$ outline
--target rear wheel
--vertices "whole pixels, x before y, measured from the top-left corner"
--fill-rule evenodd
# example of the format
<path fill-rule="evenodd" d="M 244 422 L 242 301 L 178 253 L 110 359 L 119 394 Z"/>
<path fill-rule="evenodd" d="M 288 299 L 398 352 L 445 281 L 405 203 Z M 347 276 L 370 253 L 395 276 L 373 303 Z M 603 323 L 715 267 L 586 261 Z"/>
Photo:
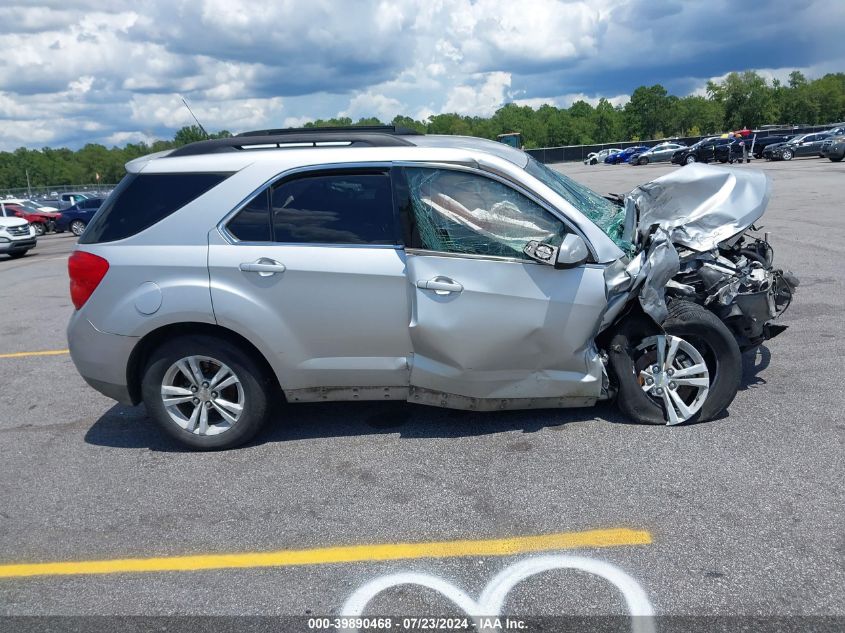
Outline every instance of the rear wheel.
<path fill-rule="evenodd" d="M 86 226 L 85 222 L 78 220 L 74 220 L 70 225 L 70 229 L 75 236 L 81 236 L 84 231 Z"/>
<path fill-rule="evenodd" d="M 262 428 L 268 416 L 268 402 L 273 389 L 271 379 L 256 361 L 227 340 L 204 335 L 182 337 L 169 341 L 153 352 L 146 367 L 142 382 L 143 400 L 148 412 L 168 434 L 191 448 L 206 450 L 231 448 L 247 442 Z"/>
<path fill-rule="evenodd" d="M 708 420 L 722 412 L 733 400 L 739 387 L 742 368 L 740 351 L 733 335 L 721 320 L 700 305 L 683 301 L 676 301 L 669 305 L 669 314 L 660 333 L 644 318 L 623 323 L 610 342 L 611 364 L 618 381 L 617 405 L 622 412 L 635 421 L 652 424 L 674 424 Z"/>

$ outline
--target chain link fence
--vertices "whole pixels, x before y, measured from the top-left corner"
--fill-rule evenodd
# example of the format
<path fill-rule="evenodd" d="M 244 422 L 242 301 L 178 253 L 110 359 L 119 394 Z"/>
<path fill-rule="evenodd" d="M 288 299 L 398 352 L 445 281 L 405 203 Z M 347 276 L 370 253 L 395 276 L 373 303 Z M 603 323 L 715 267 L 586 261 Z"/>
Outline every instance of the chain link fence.
<path fill-rule="evenodd" d="M 16 188 L 0 189 L 0 199 L 5 198 L 42 200 L 50 200 L 58 198 L 63 193 L 77 192 L 88 194 L 92 196 L 102 197 L 109 192 L 116 186 L 115 184 L 93 183 L 88 184 L 68 185 L 37 186 Z"/>

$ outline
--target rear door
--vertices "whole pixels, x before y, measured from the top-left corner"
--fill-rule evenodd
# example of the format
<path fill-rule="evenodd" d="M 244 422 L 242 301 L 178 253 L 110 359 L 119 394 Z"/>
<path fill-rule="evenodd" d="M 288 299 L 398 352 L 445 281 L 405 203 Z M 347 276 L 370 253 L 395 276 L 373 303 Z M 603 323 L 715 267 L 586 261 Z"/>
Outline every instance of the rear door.
<path fill-rule="evenodd" d="M 407 269 L 414 301 L 409 330 L 414 352 L 411 370 L 412 401 L 469 408 L 508 408 L 514 399 L 550 398 L 546 405 L 591 404 L 600 391 L 602 379 L 591 371 L 596 367 L 592 338 L 605 303 L 602 267 L 586 265 L 562 271 L 526 258 L 521 249 L 532 239 L 558 246 L 568 230 L 564 222 L 533 200 L 502 181 L 468 169 L 422 166 L 401 168 L 397 184 L 399 205 L 406 223 Z"/>
<path fill-rule="evenodd" d="M 355 169 L 318 169 L 292 174 L 256 194 L 210 235 L 209 266 L 214 314 L 219 323 L 245 335 L 267 355 L 289 396 L 296 400 L 387 397 L 396 395 L 389 388 L 400 387 L 403 400 L 407 392 L 410 343 L 407 327 L 410 309 L 405 277 L 405 259 L 392 194 L 389 167 L 372 166 Z M 336 388 L 347 389 L 342 397 Z"/>

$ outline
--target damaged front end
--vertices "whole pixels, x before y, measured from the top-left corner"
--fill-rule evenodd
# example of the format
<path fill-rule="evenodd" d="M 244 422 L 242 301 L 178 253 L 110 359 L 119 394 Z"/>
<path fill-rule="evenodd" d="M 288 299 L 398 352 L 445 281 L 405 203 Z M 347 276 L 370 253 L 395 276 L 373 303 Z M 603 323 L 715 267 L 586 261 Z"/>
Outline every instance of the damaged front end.
<path fill-rule="evenodd" d="M 617 270 L 615 279 L 607 285 L 615 293 L 626 290 L 629 298 L 636 291 L 643 310 L 659 324 L 666 320 L 668 299 L 679 298 L 702 305 L 719 317 L 732 331 L 741 350 L 750 349 L 783 331 L 786 327 L 772 323 L 789 305 L 799 281 L 792 273 L 774 268 L 772 251 L 767 234 L 762 237 L 751 234 L 759 230 L 753 225 L 761 217 L 770 198 L 771 182 L 765 173 L 693 164 L 636 188 L 624 197 L 625 224 L 620 237 L 633 245 L 633 255 L 624 272 Z"/>
<path fill-rule="evenodd" d="M 683 248 L 679 250 L 679 272 L 666 284 L 666 296 L 686 299 L 703 305 L 720 318 L 733 332 L 742 351 L 750 349 L 784 331 L 787 326 L 771 323 L 789 307 L 798 280 L 791 272 L 773 268 L 773 249 L 768 242 L 768 233 L 762 239 L 744 231 L 736 239 L 721 243 L 716 249 L 702 253 Z"/>

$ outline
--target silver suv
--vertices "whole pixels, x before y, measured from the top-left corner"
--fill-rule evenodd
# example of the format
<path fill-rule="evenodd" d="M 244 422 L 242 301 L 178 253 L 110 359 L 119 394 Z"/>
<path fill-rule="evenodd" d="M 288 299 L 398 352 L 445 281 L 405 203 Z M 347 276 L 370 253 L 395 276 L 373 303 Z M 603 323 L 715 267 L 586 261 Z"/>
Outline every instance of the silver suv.
<path fill-rule="evenodd" d="M 470 410 L 580 407 L 611 398 L 634 421 L 659 424 L 711 419 L 733 400 L 741 377 L 741 349 L 751 348 L 784 329 L 771 322 L 788 306 L 797 280 L 773 267 L 771 246 L 746 231 L 762 215 L 771 190 L 765 174 L 692 164 L 622 196 L 604 198 L 512 147 L 478 138 L 419 135 L 395 128 L 308 130 L 268 130 L 196 143 L 129 162 L 126 176 L 89 223 L 68 263 L 75 311 L 68 327 L 69 349 L 79 372 L 92 387 L 122 403 L 144 403 L 148 412 L 168 433 L 193 448 L 230 448 L 250 439 L 283 401 L 392 400 Z"/>

